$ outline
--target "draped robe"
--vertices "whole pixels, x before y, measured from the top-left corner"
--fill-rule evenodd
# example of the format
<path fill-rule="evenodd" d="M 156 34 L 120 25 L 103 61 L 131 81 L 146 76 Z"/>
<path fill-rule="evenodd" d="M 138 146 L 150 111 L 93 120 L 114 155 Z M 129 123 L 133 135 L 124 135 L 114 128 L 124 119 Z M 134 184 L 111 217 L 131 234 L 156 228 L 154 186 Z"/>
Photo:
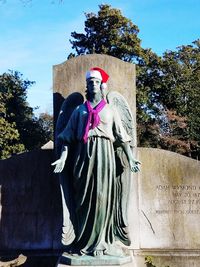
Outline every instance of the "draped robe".
<path fill-rule="evenodd" d="M 106 254 L 110 247 L 114 244 L 116 239 L 121 240 L 124 244 L 129 245 L 129 241 L 124 230 L 124 220 L 123 215 L 124 211 L 121 210 L 120 199 L 122 196 L 119 192 L 119 183 L 116 179 L 116 163 L 115 158 L 114 143 L 117 142 L 118 144 L 131 141 L 130 137 L 126 132 L 122 125 L 119 115 L 108 104 L 99 112 L 100 122 L 96 128 L 89 130 L 87 143 L 83 142 L 84 131 L 87 123 L 88 113 L 84 103 L 75 109 L 70 118 L 65 128 L 57 138 L 62 139 L 63 145 L 69 146 L 73 143 L 73 150 L 71 154 L 73 155 L 72 165 L 69 166 L 73 168 L 71 179 L 72 185 L 72 191 L 69 193 L 73 196 L 75 205 L 74 209 L 75 217 L 75 222 L 74 226 L 75 232 L 75 239 L 72 246 L 81 253 L 91 255 L 98 251 L 102 251 Z"/>

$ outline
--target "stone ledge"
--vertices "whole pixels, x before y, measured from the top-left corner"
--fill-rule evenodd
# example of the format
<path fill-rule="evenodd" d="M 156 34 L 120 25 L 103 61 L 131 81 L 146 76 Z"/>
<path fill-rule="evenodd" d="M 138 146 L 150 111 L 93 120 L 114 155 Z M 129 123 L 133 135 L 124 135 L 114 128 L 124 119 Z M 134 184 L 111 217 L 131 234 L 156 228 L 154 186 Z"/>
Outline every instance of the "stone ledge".
<path fill-rule="evenodd" d="M 145 256 L 149 255 L 154 256 L 181 256 L 185 257 L 192 256 L 190 257 L 196 256 L 200 257 L 200 249 L 171 249 L 163 250 L 147 249 L 134 249 L 133 252 L 133 256 Z"/>
<path fill-rule="evenodd" d="M 180 250 L 182 249 L 175 250 L 170 249 L 168 250 L 133 250 L 133 257 L 134 267 L 146 267 L 148 263 L 147 259 L 148 257 L 152 265 L 149 266 L 164 267 L 199 267 L 200 265 L 200 250 Z"/>

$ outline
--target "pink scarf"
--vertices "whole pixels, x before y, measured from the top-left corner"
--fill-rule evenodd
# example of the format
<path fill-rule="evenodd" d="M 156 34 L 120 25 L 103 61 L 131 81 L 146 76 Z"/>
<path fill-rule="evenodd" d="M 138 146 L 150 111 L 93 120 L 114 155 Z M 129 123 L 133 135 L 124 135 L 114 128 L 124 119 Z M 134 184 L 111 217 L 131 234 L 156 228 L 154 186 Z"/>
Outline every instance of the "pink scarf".
<path fill-rule="evenodd" d="M 86 101 L 85 104 L 87 108 L 88 112 L 88 118 L 86 126 L 85 131 L 83 138 L 84 143 L 87 143 L 88 137 L 88 133 L 90 129 L 93 129 L 99 125 L 100 121 L 99 112 L 103 109 L 106 104 L 106 102 L 103 98 L 103 100 L 101 100 L 99 104 L 94 108 L 93 109 L 89 101 Z"/>

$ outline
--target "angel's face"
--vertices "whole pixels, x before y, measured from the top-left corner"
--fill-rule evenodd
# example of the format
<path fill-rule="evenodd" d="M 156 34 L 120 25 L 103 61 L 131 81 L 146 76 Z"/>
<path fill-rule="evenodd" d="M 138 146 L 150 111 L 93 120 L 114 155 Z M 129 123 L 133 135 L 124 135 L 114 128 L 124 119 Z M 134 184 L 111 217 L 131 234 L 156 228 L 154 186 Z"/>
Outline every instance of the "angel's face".
<path fill-rule="evenodd" d="M 91 78 L 87 79 L 87 91 L 92 94 L 100 93 L 101 91 L 101 80 L 97 78 Z"/>

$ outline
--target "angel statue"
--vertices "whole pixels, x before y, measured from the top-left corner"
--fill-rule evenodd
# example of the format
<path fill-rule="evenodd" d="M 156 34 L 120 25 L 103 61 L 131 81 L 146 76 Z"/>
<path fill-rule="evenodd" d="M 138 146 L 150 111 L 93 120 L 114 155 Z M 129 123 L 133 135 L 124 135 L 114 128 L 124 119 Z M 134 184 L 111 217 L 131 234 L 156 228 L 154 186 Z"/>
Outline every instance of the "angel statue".
<path fill-rule="evenodd" d="M 130 245 L 130 241 L 128 233 L 127 214 L 127 203 L 130 184 L 130 173 L 139 171 L 140 162 L 134 159 L 131 147 L 133 140 L 133 125 L 132 116 L 127 103 L 120 93 L 115 92 L 111 92 L 105 95 L 106 83 L 110 76 L 102 69 L 98 67 L 93 67 L 86 74 L 86 102 L 77 106 L 67 120 L 67 123 L 62 121 L 62 127 L 58 126 L 57 137 L 57 143 L 62 146 L 59 159 L 52 163 L 55 167 L 54 172 L 59 173 L 62 177 L 62 183 L 61 187 L 64 201 L 64 198 L 66 202 L 66 191 L 73 208 L 68 207 L 69 211 L 69 216 L 73 226 L 74 238 L 69 246 L 69 252 L 73 254 L 96 256 L 107 255 L 116 256 L 123 255 L 123 250 L 117 245 L 119 240 L 126 245 Z M 68 172 L 68 178 L 70 187 L 66 188 L 65 171 Z M 64 228 L 67 228 L 66 218 L 66 214 L 64 214 Z M 63 110 L 62 107 L 60 115 L 63 119 Z"/>

